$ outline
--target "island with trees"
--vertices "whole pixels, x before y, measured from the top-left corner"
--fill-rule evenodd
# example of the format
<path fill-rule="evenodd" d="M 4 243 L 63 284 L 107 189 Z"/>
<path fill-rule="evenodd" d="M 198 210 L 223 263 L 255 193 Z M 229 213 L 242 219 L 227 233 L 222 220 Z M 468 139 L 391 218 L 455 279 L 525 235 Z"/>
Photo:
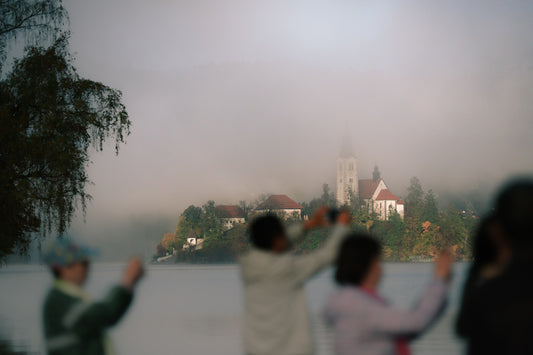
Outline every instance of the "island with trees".
<path fill-rule="evenodd" d="M 383 243 L 385 260 L 408 262 L 428 261 L 435 257 L 438 250 L 447 247 L 452 249 L 457 259 L 466 260 L 471 259 L 471 243 L 473 234 L 479 220 L 475 198 L 464 198 L 449 202 L 445 208 L 439 208 L 438 198 L 432 189 L 425 192 L 418 178 L 413 177 L 410 181 L 405 198 L 405 216 L 392 212 L 387 219 L 382 219 L 356 198 L 352 198 L 349 203 L 340 207 L 350 210 L 353 218 L 352 229 L 368 231 Z M 227 225 L 228 216 L 217 213 L 217 204 L 211 200 L 200 206 L 192 205 L 185 209 L 178 219 L 176 230 L 165 234 L 156 248 L 154 260 L 164 260 L 181 263 L 234 263 L 240 254 L 246 251 L 249 246 L 247 232 L 248 222 L 258 214 L 267 212 L 279 214 L 288 224 L 297 223 L 311 215 L 321 206 L 338 206 L 335 195 L 330 189 L 328 184 L 324 184 L 321 196 L 297 204 L 301 207 L 301 214 L 283 214 L 273 206 L 267 210 L 261 207 L 271 196 L 266 194 L 253 202 L 240 201 L 234 209 L 241 213 L 242 222 Z M 324 241 L 327 235 L 324 230 L 312 231 L 301 243 L 294 246 L 293 253 L 306 253 L 320 246 Z"/>

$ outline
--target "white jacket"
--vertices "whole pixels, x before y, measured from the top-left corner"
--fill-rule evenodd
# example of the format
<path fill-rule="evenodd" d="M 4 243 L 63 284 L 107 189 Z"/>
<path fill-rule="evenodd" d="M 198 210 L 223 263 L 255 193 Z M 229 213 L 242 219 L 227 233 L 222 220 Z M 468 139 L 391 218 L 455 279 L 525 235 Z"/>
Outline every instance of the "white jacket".
<path fill-rule="evenodd" d="M 334 227 L 330 238 L 323 247 L 306 255 L 298 256 L 287 253 L 278 254 L 254 248 L 242 257 L 240 263 L 245 295 L 245 320 L 244 339 L 245 353 L 249 355 L 301 355 L 313 353 L 313 344 L 310 333 L 310 328 L 304 289 L 305 282 L 312 276 L 331 264 L 334 260 L 340 243 L 349 230 L 347 227 L 338 225 Z M 290 239 L 296 239 L 296 235 L 302 236 L 303 228 L 289 228 L 288 233 Z"/>

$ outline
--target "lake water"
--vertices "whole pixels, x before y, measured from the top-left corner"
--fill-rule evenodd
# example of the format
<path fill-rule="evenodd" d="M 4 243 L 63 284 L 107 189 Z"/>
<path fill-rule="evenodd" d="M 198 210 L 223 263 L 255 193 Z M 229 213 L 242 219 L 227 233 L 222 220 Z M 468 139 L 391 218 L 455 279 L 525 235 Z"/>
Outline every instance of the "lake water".
<path fill-rule="evenodd" d="M 233 265 L 185 266 L 161 266 L 148 266 L 146 278 L 141 283 L 130 311 L 120 324 L 110 332 L 118 354 L 222 354 L 241 354 L 242 291 L 238 267 Z M 12 265 L 0 269 L 0 336 L 9 339 L 16 348 L 35 354 L 43 353 L 43 341 L 40 315 L 42 302 L 52 279 L 45 267 L 34 265 Z M 449 306 L 441 319 L 423 336 L 413 343 L 413 354 L 457 354 L 463 352 L 463 345 L 453 334 L 453 322 L 457 311 L 460 288 L 463 282 L 467 264 L 457 263 L 455 269 Z M 382 283 L 382 293 L 392 303 L 401 307 L 409 307 L 424 288 L 431 274 L 432 264 L 400 264 L 390 263 L 385 265 L 385 276 Z M 313 315 L 313 331 L 315 335 L 317 354 L 331 354 L 331 334 L 322 322 L 319 314 L 328 296 L 334 288 L 331 278 L 331 270 L 326 270 L 310 281 L 307 286 L 309 307 Z M 86 289 L 94 296 L 102 295 L 120 277 L 123 264 L 97 264 L 92 267 L 92 273 Z"/>

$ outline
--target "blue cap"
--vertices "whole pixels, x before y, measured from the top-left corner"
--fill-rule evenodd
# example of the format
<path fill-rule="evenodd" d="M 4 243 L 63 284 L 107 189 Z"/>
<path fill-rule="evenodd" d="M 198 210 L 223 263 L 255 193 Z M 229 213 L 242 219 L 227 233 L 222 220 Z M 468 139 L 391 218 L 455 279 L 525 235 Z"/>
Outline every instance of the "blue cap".
<path fill-rule="evenodd" d="M 49 266 L 53 268 L 54 267 L 68 266 L 77 262 L 90 259 L 91 256 L 95 256 L 98 252 L 94 249 L 69 239 L 61 238 L 62 239 L 57 239 L 46 247 L 43 256 L 43 261 Z"/>

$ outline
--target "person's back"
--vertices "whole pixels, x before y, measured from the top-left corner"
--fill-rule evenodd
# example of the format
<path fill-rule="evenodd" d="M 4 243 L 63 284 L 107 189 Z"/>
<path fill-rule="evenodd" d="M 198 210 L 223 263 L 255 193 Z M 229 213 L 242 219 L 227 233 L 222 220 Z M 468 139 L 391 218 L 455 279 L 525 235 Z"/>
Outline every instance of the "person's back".
<path fill-rule="evenodd" d="M 470 300 L 471 304 L 465 316 L 469 319 L 467 333 L 469 341 L 468 353 L 473 355 L 482 354 L 533 354 L 533 341 L 530 337 L 533 333 L 533 284 L 530 279 L 533 274 L 532 263 L 515 261 L 511 263 L 506 271 L 500 276 L 488 281 L 477 290 Z"/>
<path fill-rule="evenodd" d="M 143 272 L 140 260 L 136 259 L 131 260 L 124 274 L 120 284 L 112 288 L 103 300 L 94 303 L 82 288 L 88 276 L 91 251 L 87 248 L 66 240 L 59 240 L 45 252 L 45 261 L 49 266 L 55 278 L 54 282 L 44 301 L 43 310 L 43 322 L 47 353 L 51 355 L 108 355 L 114 353 L 111 344 L 105 333 L 106 329 L 117 323 L 127 310 L 132 300 L 133 294 L 133 289 Z"/>
<path fill-rule="evenodd" d="M 249 354 L 276 354 L 278 350 L 283 354 L 308 354 L 312 353 L 309 325 L 303 284 L 305 280 L 299 279 L 294 264 L 293 257 L 287 254 L 280 255 L 254 250 L 241 259 L 242 276 L 245 290 L 245 348 Z"/>
<path fill-rule="evenodd" d="M 468 296 L 462 304 L 457 329 L 458 334 L 467 340 L 468 353 L 472 355 L 483 354 L 533 354 L 533 342 L 530 338 L 533 333 L 533 285 L 530 280 L 533 273 L 533 230 L 531 220 L 533 213 L 533 179 L 523 179 L 511 182 L 498 195 L 495 211 L 497 221 L 511 248 L 511 256 L 508 264 L 500 275 L 486 281 L 480 286 L 471 290 L 467 290 Z"/>
<path fill-rule="evenodd" d="M 346 239 L 341 246 L 337 260 L 335 279 L 342 286 L 330 296 L 324 314 L 326 321 L 334 330 L 334 349 L 336 355 L 362 355 L 409 354 L 408 338 L 423 331 L 428 324 L 435 319 L 444 304 L 451 264 L 451 257 L 448 252 L 442 254 L 435 270 L 435 275 L 419 302 L 412 310 L 404 311 L 390 306 L 377 294 L 377 286 L 381 277 L 381 246 L 375 238 L 369 236 L 354 234 Z"/>
<path fill-rule="evenodd" d="M 313 348 L 304 289 L 305 282 L 313 275 L 332 263 L 340 241 L 347 232 L 347 228 L 341 225 L 335 227 L 330 238 L 324 247 L 312 253 L 302 256 L 297 256 L 287 253 L 288 241 L 280 221 L 275 216 L 264 216 L 256 219 L 251 227 L 251 237 L 254 248 L 240 259 L 242 280 L 244 284 L 245 302 L 245 314 L 244 345 L 246 354 L 261 355 L 270 355 L 313 354 Z M 305 225 L 309 228 L 315 227 L 323 224 L 324 210 Z M 293 229 L 288 235 L 294 239 L 302 230 L 297 231 Z M 349 217 L 346 212 L 339 220 L 344 219 L 343 225 L 349 223 Z M 264 239 L 270 242 L 263 243 Z"/>
<path fill-rule="evenodd" d="M 79 291 L 60 281 L 56 281 L 53 288 L 49 292 L 44 303 L 43 319 L 45 326 L 45 337 L 47 341 L 47 348 L 50 355 L 87 354 L 109 354 L 110 345 L 105 336 L 104 330 L 118 322 L 129 306 L 132 299 L 132 294 L 121 287 L 116 287 L 107 295 L 105 303 L 91 304 L 84 296 L 79 295 Z"/>

